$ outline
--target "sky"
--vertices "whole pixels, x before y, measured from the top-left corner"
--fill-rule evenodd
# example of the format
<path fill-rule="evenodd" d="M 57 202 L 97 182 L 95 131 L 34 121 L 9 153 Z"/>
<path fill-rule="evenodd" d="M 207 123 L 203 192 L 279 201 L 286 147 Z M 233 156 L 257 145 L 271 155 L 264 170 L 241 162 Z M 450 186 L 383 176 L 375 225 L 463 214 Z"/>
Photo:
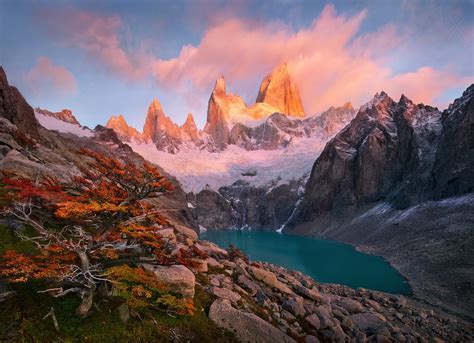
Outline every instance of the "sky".
<path fill-rule="evenodd" d="M 332 106 L 340 106 L 349 100 L 356 107 L 366 102 L 376 93 L 383 90 L 396 100 L 403 94 L 415 101 L 444 108 L 470 84 L 474 82 L 474 0 L 431 1 L 413 0 L 400 1 L 382 0 L 366 1 L 268 0 L 263 1 L 173 0 L 56 1 L 44 0 L 0 0 L 0 63 L 4 68 L 11 84 L 17 86 L 31 105 L 56 111 L 66 108 L 71 109 L 81 123 L 90 127 L 105 123 L 111 115 L 123 114 L 128 123 L 141 131 L 149 104 L 155 97 L 159 99 L 166 114 L 179 124 L 184 122 L 188 113 L 192 112 L 199 128 L 203 128 L 206 118 L 207 103 L 215 81 L 220 74 L 225 77 L 228 91 L 242 96 L 248 105 L 254 104 L 261 79 L 279 64 L 285 61 L 300 92 L 307 115 L 317 114 Z"/>

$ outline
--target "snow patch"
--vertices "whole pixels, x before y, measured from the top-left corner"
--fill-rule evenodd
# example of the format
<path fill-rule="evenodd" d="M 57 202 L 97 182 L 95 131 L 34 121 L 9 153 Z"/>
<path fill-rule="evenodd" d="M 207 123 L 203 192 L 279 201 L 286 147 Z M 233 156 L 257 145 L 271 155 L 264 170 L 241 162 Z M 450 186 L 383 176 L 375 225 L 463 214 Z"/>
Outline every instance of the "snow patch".
<path fill-rule="evenodd" d="M 91 137 L 94 135 L 92 131 L 88 129 L 86 129 L 79 125 L 68 123 L 50 116 L 45 115 L 37 112 L 35 112 L 35 116 L 39 123 L 48 130 L 52 130 L 57 131 L 63 133 L 70 133 L 82 137 Z"/>
<path fill-rule="evenodd" d="M 151 143 L 142 144 L 135 142 L 129 143 L 131 148 L 147 160 L 160 166 L 168 173 L 176 177 L 181 184 L 184 191 L 197 193 L 204 189 L 217 190 L 223 186 L 231 186 L 235 181 L 241 180 L 253 186 L 260 187 L 271 185 L 276 186 L 287 183 L 292 180 L 297 180 L 309 174 L 314 163 L 326 143 L 317 136 L 294 138 L 291 145 L 287 148 L 272 150 L 259 150 L 249 151 L 234 145 L 230 145 L 222 152 L 210 152 L 206 150 L 193 149 L 181 150 L 175 154 L 171 154 L 159 150 Z M 253 173 L 248 173 L 249 169 Z"/>

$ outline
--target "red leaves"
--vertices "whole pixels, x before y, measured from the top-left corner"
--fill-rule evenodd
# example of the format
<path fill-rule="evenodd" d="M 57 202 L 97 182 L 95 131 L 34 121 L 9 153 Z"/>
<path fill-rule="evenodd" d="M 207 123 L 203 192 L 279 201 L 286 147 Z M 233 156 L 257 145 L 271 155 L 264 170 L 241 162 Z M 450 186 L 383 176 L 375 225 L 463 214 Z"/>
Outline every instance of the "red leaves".
<path fill-rule="evenodd" d="M 6 251 L 1 257 L 3 261 L 0 270 L 0 276 L 6 277 L 11 283 L 21 283 L 26 282 L 30 279 L 37 279 L 56 278 L 71 268 L 68 265 L 76 259 L 76 255 L 56 246 L 50 246 L 44 251 L 44 255 L 28 256 L 12 250 Z"/>
<path fill-rule="evenodd" d="M 51 178 L 45 178 L 36 182 L 30 180 L 22 177 L 19 177 L 14 179 L 10 178 L 3 178 L 4 190 L 4 194 L 7 198 L 21 201 L 33 198 L 40 199 L 44 201 L 51 202 L 64 201 L 71 198 L 64 190 L 58 180 Z"/>

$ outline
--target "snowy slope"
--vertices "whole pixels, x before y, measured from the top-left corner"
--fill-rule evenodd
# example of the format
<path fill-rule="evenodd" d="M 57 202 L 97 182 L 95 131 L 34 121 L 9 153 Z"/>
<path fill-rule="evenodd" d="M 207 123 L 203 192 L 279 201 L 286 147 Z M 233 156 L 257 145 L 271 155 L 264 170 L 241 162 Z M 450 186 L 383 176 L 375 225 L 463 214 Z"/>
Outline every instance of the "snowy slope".
<path fill-rule="evenodd" d="M 47 129 L 57 131 L 63 133 L 71 133 L 78 136 L 85 137 L 91 137 L 94 135 L 92 131 L 84 128 L 78 125 L 65 122 L 60 120 L 53 117 L 42 114 L 35 111 L 35 116 L 38 121 L 41 125 Z"/>
<path fill-rule="evenodd" d="M 319 155 L 325 143 L 317 137 L 295 139 L 290 147 L 285 149 L 248 151 L 237 146 L 230 144 L 223 152 L 210 152 L 206 150 L 191 149 L 172 154 L 157 150 L 153 144 L 129 143 L 133 150 L 149 161 L 159 165 L 179 180 L 186 192 L 192 192 L 196 193 L 206 188 L 216 190 L 225 185 L 230 185 L 239 180 L 243 180 L 254 186 L 273 186 L 286 183 L 290 180 L 308 176 L 314 162 Z"/>

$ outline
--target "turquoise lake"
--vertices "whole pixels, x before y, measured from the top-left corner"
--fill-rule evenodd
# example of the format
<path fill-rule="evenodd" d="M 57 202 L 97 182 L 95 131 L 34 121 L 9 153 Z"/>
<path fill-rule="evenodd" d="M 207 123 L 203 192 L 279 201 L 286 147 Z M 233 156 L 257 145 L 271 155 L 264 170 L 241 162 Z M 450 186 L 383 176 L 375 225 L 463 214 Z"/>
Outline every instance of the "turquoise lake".
<path fill-rule="evenodd" d="M 229 244 L 233 244 L 246 253 L 251 260 L 268 262 L 291 269 L 300 271 L 310 276 L 318 282 L 343 284 L 355 288 L 360 287 L 397 294 L 410 294 L 411 290 L 405 279 L 382 258 L 375 256 L 357 252 L 352 246 L 329 240 L 271 232 L 240 230 L 225 230 L 213 231 L 209 230 L 200 234 L 201 239 L 205 239 L 227 248 Z"/>

